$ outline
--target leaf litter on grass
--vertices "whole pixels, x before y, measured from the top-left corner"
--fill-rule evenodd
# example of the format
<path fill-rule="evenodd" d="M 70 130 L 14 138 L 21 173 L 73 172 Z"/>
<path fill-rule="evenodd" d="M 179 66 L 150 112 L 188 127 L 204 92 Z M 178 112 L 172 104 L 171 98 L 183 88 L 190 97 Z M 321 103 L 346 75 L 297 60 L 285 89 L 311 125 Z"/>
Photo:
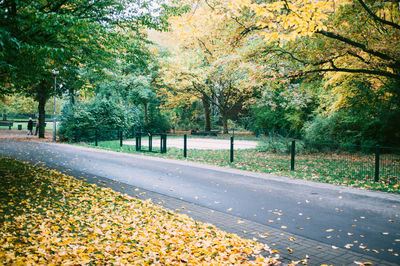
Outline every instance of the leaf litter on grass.
<path fill-rule="evenodd" d="M 46 264 L 50 265 L 63 264 L 145 264 L 253 264 L 271 265 L 279 264 L 279 256 L 270 250 L 268 246 L 221 231 L 212 225 L 195 221 L 184 214 L 179 214 L 154 204 L 150 200 L 142 201 L 112 190 L 83 182 L 54 170 L 34 166 L 11 159 L 0 158 L 0 264 Z M 264 257 L 260 252 L 265 252 L 270 255 Z"/>

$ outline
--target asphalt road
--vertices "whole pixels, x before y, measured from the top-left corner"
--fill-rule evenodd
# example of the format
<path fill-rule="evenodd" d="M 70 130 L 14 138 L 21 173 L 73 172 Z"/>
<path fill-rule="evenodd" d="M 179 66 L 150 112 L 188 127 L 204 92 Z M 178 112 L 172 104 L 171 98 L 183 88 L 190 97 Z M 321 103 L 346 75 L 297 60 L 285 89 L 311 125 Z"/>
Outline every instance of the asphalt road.
<path fill-rule="evenodd" d="M 396 263 L 400 262 L 400 195 L 369 191 L 293 179 L 271 175 L 252 173 L 238 170 L 209 166 L 186 162 L 97 150 L 68 145 L 33 142 L 16 142 L 2 139 L 0 143 L 0 155 L 38 163 L 57 169 L 78 171 L 107 178 L 180 199 L 242 218 L 250 220 L 338 247 L 345 247 L 357 252 Z"/>

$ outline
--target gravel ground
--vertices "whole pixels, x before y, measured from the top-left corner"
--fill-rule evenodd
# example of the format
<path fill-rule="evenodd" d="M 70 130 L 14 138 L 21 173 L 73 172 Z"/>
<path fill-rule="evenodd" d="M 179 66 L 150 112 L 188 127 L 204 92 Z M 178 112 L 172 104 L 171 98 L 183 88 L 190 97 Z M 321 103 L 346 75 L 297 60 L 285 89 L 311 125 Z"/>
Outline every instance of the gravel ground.
<path fill-rule="evenodd" d="M 230 140 L 217 139 L 195 138 L 188 138 L 187 143 L 187 149 L 203 149 L 222 150 L 226 150 L 230 149 Z M 236 140 L 234 142 L 234 149 L 252 149 L 257 148 L 258 142 L 254 141 Z M 167 138 L 167 147 L 174 147 L 178 148 L 183 149 L 183 138 Z M 159 144 L 160 139 L 153 139 L 153 147 L 157 147 L 160 143 Z M 123 144 L 130 145 L 135 145 L 135 141 L 127 141 Z M 148 142 L 142 140 L 142 146 L 147 146 Z"/>

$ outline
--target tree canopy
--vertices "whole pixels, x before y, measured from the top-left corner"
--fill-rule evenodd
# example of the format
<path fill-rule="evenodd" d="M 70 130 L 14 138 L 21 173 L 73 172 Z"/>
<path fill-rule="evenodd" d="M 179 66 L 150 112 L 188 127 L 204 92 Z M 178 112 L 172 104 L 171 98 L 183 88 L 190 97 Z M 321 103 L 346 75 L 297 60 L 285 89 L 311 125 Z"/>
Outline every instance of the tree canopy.
<path fill-rule="evenodd" d="M 39 103 L 39 120 L 41 125 L 39 135 L 43 138 L 44 106 L 48 98 L 54 94 L 52 69 L 59 69 L 59 83 L 64 87 L 58 87 L 55 93 L 60 93 L 66 90 L 72 91 L 78 87 L 83 86 L 80 73 L 85 69 L 92 71 L 100 70 L 112 62 L 115 56 L 125 52 L 136 53 L 137 62 L 141 60 L 141 46 L 135 46 L 138 40 L 143 40 L 143 31 L 145 27 L 160 29 L 165 27 L 168 10 L 165 5 L 151 3 L 143 1 L 107 0 L 92 1 L 66 0 L 47 1 L 43 0 L 23 1 L 9 0 L 0 2 L 0 89 L 2 93 L 22 92 L 29 96 L 33 96 Z"/>

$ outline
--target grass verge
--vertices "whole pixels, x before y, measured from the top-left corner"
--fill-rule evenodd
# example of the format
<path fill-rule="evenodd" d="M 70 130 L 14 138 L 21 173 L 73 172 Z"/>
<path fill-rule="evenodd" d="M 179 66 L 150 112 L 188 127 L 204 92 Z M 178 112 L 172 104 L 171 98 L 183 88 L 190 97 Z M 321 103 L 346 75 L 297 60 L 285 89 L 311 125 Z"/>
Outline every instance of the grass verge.
<path fill-rule="evenodd" d="M 398 169 L 398 162 L 396 161 L 396 166 L 389 162 L 386 167 L 385 173 L 378 182 L 374 182 L 374 167 L 373 159 L 361 157 L 350 157 L 342 155 L 328 154 L 329 155 L 319 154 L 310 155 L 304 154 L 296 156 L 296 171 L 290 171 L 290 154 L 271 153 L 255 149 L 243 150 L 235 150 L 233 163 L 229 163 L 229 150 L 210 150 L 190 149 L 187 153 L 187 158 L 183 157 L 182 149 L 172 147 L 168 148 L 168 152 L 164 154 L 153 152 L 137 152 L 134 146 L 124 145 L 120 148 L 119 141 L 103 141 L 98 143 L 98 148 L 110 150 L 168 158 L 193 161 L 221 166 L 225 166 L 245 170 L 286 176 L 290 177 L 353 187 L 396 193 L 400 193 L 400 178 L 397 173 Z M 82 143 L 80 145 L 93 147 L 95 146 Z M 153 151 L 159 151 L 159 147 L 153 147 Z"/>
<path fill-rule="evenodd" d="M 14 264 L 18 265 L 41 264 L 51 265 L 68 264 L 78 265 L 83 264 L 180 264 L 258 264 L 277 263 L 276 258 L 265 258 L 259 253 L 264 250 L 270 251 L 266 246 L 256 242 L 240 238 L 236 235 L 224 232 L 209 224 L 197 222 L 183 214 L 175 213 L 148 201 L 142 201 L 114 191 L 89 184 L 54 170 L 34 166 L 18 161 L 0 157 L 0 264 Z"/>

